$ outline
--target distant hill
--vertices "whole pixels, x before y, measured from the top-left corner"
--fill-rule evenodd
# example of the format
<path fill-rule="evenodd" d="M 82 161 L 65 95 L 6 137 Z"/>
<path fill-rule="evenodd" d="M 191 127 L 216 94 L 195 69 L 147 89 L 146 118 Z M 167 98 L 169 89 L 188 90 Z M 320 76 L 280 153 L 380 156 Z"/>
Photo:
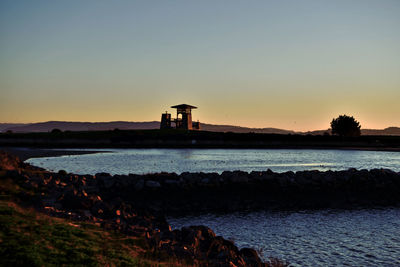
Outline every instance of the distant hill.
<path fill-rule="evenodd" d="M 48 132 L 54 129 L 59 129 L 63 131 L 93 131 L 110 130 L 119 129 L 123 130 L 144 129 L 155 129 L 159 128 L 160 123 L 156 121 L 146 122 L 127 122 L 123 121 L 105 122 L 76 122 L 54 121 L 47 121 L 49 122 L 34 123 L 21 125 L 4 129 L 3 131 L 11 130 L 13 132 Z"/>
<path fill-rule="evenodd" d="M 364 135 L 393 135 L 400 136 L 400 127 L 389 127 L 382 130 L 370 129 L 361 129 L 361 133 Z"/>
<path fill-rule="evenodd" d="M 0 132 L 6 131 L 10 128 L 22 126 L 26 125 L 27 124 L 19 123 L 0 123 Z"/>
<path fill-rule="evenodd" d="M 400 127 L 387 127 L 389 128 L 381 129 L 361 129 L 361 134 L 364 135 L 387 135 L 400 136 Z M 305 134 L 318 135 L 322 135 L 325 133 L 329 133 L 331 132 L 330 129 L 325 129 L 327 130 L 319 130 L 307 132 L 303 133 Z"/>
<path fill-rule="evenodd" d="M 91 131 L 112 130 L 117 129 L 124 130 L 147 129 L 158 129 L 161 123 L 157 121 L 141 122 L 128 122 L 124 121 L 104 122 L 76 122 L 54 121 L 49 121 L 47 122 L 24 124 L 14 124 L 0 123 L 0 132 L 5 132 L 9 130 L 13 132 L 48 132 L 54 129 L 59 129 L 63 131 Z M 227 132 L 246 133 L 250 132 L 259 133 L 286 134 L 301 134 L 322 135 L 327 132 L 330 133 L 330 129 L 305 132 L 299 132 L 274 128 L 253 128 L 228 125 L 216 125 L 203 123 L 201 125 L 201 129 L 206 131 L 223 132 Z M 362 135 L 396 135 L 400 136 L 400 127 L 389 127 L 382 130 L 370 129 L 362 129 Z"/>
<path fill-rule="evenodd" d="M 251 128 L 238 126 L 226 125 L 201 124 L 201 129 L 206 131 L 223 132 L 228 132 L 247 133 L 251 132 L 258 133 L 265 133 L 284 134 L 293 134 L 298 133 L 290 130 L 286 130 L 274 128 Z"/>
<path fill-rule="evenodd" d="M 54 129 L 59 129 L 63 131 L 89 131 L 112 130 L 117 128 L 123 130 L 146 129 L 158 129 L 160 126 L 160 122 L 156 121 L 144 122 L 126 122 L 122 121 L 110 122 L 75 122 L 53 121 L 48 121 L 50 122 L 34 123 L 30 124 L 14 125 L 10 127 L 3 127 L 3 131 L 11 130 L 13 132 L 48 132 Z M 225 125 L 201 124 L 202 130 L 220 132 L 235 132 L 244 133 L 248 132 L 265 133 L 277 133 L 282 134 L 295 133 L 294 131 L 290 131 L 273 128 L 253 128 Z"/>

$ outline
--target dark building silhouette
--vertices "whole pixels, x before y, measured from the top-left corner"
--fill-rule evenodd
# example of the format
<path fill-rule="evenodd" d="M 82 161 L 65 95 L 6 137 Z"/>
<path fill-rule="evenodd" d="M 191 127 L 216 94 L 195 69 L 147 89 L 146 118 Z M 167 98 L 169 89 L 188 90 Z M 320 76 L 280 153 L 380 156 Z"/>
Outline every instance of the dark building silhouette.
<path fill-rule="evenodd" d="M 177 115 L 176 119 L 171 119 L 171 114 L 167 112 L 162 114 L 161 120 L 160 129 L 165 129 L 174 128 L 178 129 L 195 130 L 199 130 L 200 128 L 200 122 L 192 122 L 192 116 L 191 111 L 192 109 L 196 109 L 197 107 L 186 104 L 179 104 L 181 105 L 177 105 L 170 107 L 177 109 Z M 172 123 L 175 123 L 175 127 L 172 127 Z"/>
<path fill-rule="evenodd" d="M 171 128 L 171 114 L 170 114 L 166 112 L 167 113 L 163 113 L 162 115 L 160 128 L 162 129 Z"/>

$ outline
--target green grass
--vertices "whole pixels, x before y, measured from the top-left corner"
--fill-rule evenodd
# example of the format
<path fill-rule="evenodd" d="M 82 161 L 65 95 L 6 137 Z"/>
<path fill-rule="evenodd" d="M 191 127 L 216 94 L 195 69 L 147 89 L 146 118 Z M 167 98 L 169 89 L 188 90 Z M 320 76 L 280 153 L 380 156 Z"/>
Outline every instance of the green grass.
<path fill-rule="evenodd" d="M 5 172 L 0 171 L 0 266 L 173 266 L 180 265 L 176 260 L 170 258 L 160 262 L 158 257 L 150 251 L 144 238 L 128 236 L 116 231 L 106 230 L 94 223 L 88 222 L 79 222 L 51 217 L 36 211 L 29 206 L 30 197 L 34 197 L 37 192 L 20 187 L 15 181 L 10 178 L 5 177 Z M 26 196 L 21 199 L 21 195 Z"/>
<path fill-rule="evenodd" d="M 3 266 L 102 266 L 106 265 L 117 266 L 150 266 L 152 263 L 139 258 L 137 251 L 145 249 L 139 246 L 144 244 L 141 240 L 137 240 L 136 238 L 123 236 L 117 233 L 111 233 L 93 225 L 72 223 L 64 220 L 51 218 L 31 210 L 25 210 L 17 207 L 11 203 L 0 202 L 0 264 Z"/>

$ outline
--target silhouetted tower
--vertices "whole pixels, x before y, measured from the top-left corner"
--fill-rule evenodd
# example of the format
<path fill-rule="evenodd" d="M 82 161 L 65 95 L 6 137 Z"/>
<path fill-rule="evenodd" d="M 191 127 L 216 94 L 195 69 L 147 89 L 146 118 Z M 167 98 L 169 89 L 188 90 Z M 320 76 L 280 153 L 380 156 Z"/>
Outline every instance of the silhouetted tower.
<path fill-rule="evenodd" d="M 192 109 L 196 109 L 197 107 L 185 104 L 181 104 L 181 105 L 172 106 L 171 108 L 176 108 L 177 110 L 177 115 L 176 119 L 171 119 L 171 115 L 167 112 L 163 113 L 162 116 L 161 120 L 160 129 L 166 129 L 173 128 L 172 126 L 172 122 L 176 123 L 175 124 L 175 128 L 177 129 L 196 130 L 200 130 L 200 122 L 192 122 L 192 116 L 191 111 Z"/>
<path fill-rule="evenodd" d="M 181 104 L 181 105 L 172 106 L 171 108 L 176 108 L 177 110 L 177 116 L 175 121 L 177 130 L 178 129 L 183 129 L 192 130 L 193 128 L 191 109 L 196 109 L 197 107 L 185 104 Z M 181 115 L 181 118 L 178 116 Z"/>

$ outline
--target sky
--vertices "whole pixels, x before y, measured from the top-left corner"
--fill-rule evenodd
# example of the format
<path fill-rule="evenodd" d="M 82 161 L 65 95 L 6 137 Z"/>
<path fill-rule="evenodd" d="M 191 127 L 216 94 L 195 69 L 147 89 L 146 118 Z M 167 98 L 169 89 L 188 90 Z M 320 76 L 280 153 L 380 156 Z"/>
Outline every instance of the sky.
<path fill-rule="evenodd" d="M 261 128 L 270 127 L 302 131 L 328 128 L 331 120 L 341 114 L 353 115 L 363 127 L 380 129 L 391 126 L 400 126 L 400 0 L 340 0 L 224 1 L 119 1 L 84 0 L 50 1 L 1 0 L 0 5 L 0 122 L 16 123 L 39 122 L 53 120 L 76 121 L 159 121 L 162 112 L 169 111 L 174 115 L 172 105 L 187 103 L 198 107 L 193 113 L 193 119 L 206 123 L 236 125 Z"/>

